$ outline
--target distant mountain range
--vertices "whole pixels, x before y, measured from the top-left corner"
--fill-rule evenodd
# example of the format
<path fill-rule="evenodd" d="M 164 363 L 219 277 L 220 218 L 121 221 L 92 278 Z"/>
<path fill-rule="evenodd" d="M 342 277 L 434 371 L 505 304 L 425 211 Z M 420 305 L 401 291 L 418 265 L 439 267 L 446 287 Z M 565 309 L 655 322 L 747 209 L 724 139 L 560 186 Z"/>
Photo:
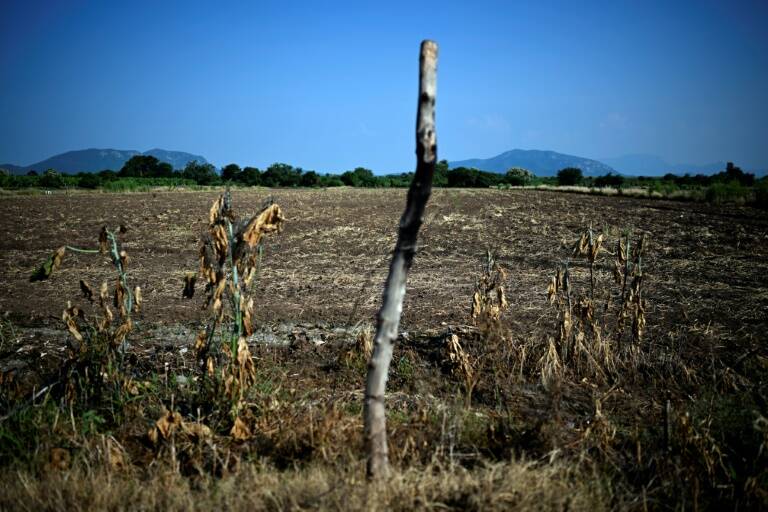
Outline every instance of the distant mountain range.
<path fill-rule="evenodd" d="M 645 154 L 631 154 L 613 158 L 602 158 L 601 161 L 616 169 L 619 173 L 630 175 L 659 176 L 669 173 L 676 174 L 683 174 L 688 173 L 693 175 L 698 174 L 710 175 L 723 171 L 726 167 L 726 162 L 715 162 L 707 164 L 672 164 L 666 161 L 657 155 Z"/>
<path fill-rule="evenodd" d="M 600 161 L 551 151 L 514 149 L 500 154 L 494 157 L 486 159 L 473 159 L 449 162 L 449 168 L 463 167 L 474 168 L 481 170 L 498 173 L 504 173 L 512 167 L 521 167 L 531 171 L 538 176 L 555 176 L 559 170 L 568 167 L 580 168 L 585 176 L 600 176 L 610 172 L 617 173 L 613 168 Z"/>
<path fill-rule="evenodd" d="M 514 149 L 486 159 L 472 159 L 449 162 L 450 168 L 469 167 L 491 172 L 502 173 L 513 167 L 521 167 L 529 170 L 539 176 L 555 176 L 559 170 L 568 167 L 580 168 L 586 176 L 601 176 L 610 172 L 629 175 L 659 176 L 669 173 L 682 175 L 686 173 L 711 175 L 722 171 L 726 166 L 726 162 L 716 162 L 708 164 L 670 164 L 659 156 L 648 154 L 633 154 L 597 160 L 545 150 L 530 150 Z M 185 152 L 160 149 L 152 149 L 143 153 L 135 150 L 99 149 L 87 149 L 66 152 L 30 165 L 0 164 L 0 169 L 5 169 L 14 174 L 24 174 L 34 169 L 39 173 L 51 169 L 70 174 L 81 172 L 97 172 L 108 169 L 118 172 L 130 158 L 137 155 L 148 155 L 170 164 L 175 169 L 183 169 L 190 161 L 195 160 L 200 163 L 208 163 L 205 157 Z M 753 172 L 758 176 L 766 175 L 766 170 L 745 169 L 748 172 Z"/>
<path fill-rule="evenodd" d="M 610 158 L 592 159 L 559 153 L 552 151 L 515 149 L 487 159 L 472 159 L 449 162 L 450 168 L 467 167 L 492 172 L 503 173 L 512 167 L 521 167 L 529 170 L 540 176 L 555 176 L 558 171 L 566 167 L 581 168 L 585 176 L 600 176 L 610 172 L 633 176 L 662 176 L 668 173 L 679 175 L 688 174 L 694 175 L 698 174 L 711 175 L 723 171 L 726 167 L 726 162 L 715 162 L 707 164 L 671 164 L 657 155 L 645 154 L 633 154 Z M 747 172 L 752 172 L 758 177 L 766 175 L 768 171 L 743 168 Z"/>
<path fill-rule="evenodd" d="M 130 158 L 137 155 L 153 156 L 159 160 L 171 164 L 174 169 L 183 169 L 190 161 L 195 160 L 199 163 L 207 163 L 206 159 L 202 156 L 179 151 L 170 151 L 162 149 L 152 149 L 143 153 L 135 150 L 97 149 L 84 149 L 86 150 L 69 151 L 30 165 L 22 166 L 11 164 L 0 164 L 0 169 L 6 169 L 15 174 L 23 174 L 33 170 L 40 173 L 52 168 L 59 172 L 71 174 L 81 172 L 97 172 L 107 169 L 115 171 L 119 171 Z"/>

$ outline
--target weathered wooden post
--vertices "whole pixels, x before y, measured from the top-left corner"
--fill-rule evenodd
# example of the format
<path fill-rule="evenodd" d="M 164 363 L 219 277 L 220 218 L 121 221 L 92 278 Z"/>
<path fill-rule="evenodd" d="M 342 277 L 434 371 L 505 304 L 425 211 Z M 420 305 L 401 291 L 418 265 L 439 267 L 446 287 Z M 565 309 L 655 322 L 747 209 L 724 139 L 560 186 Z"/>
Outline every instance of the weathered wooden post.
<path fill-rule="evenodd" d="M 365 440 L 367 455 L 367 474 L 370 479 L 389 475 L 389 466 L 386 430 L 384 397 L 389 368 L 397 335 L 406 287 L 407 276 L 415 254 L 418 234 L 425 208 L 430 196 L 437 155 L 435 124 L 436 72 L 438 48 L 435 42 L 426 40 L 421 43 L 420 59 L 419 92 L 416 131 L 416 146 L 417 162 L 416 171 L 408 192 L 406 208 L 400 220 L 397 240 L 382 298 L 382 304 L 377 316 L 377 324 L 373 350 L 368 366 L 364 408 Z"/>

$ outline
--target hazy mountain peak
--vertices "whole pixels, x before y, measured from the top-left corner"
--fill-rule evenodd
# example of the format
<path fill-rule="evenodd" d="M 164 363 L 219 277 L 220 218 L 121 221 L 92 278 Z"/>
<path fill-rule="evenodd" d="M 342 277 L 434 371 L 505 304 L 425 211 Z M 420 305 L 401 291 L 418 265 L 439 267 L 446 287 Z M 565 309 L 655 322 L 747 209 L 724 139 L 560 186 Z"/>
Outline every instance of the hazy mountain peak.
<path fill-rule="evenodd" d="M 173 151 L 157 148 L 152 149 L 142 153 L 136 150 L 124 150 L 108 148 L 89 148 L 87 149 L 68 151 L 30 165 L 22 166 L 10 164 L 0 165 L 0 168 L 5 168 L 17 174 L 25 173 L 31 170 L 42 172 L 48 169 L 54 169 L 63 173 L 98 172 L 107 169 L 115 171 L 119 171 L 130 158 L 137 155 L 144 155 L 153 156 L 159 160 L 171 164 L 174 169 L 183 169 L 189 161 L 195 160 L 199 163 L 207 163 L 205 157 L 181 151 Z"/>
<path fill-rule="evenodd" d="M 581 169 L 586 176 L 599 176 L 612 172 L 616 172 L 612 167 L 593 159 L 560 153 L 554 151 L 533 149 L 511 149 L 491 158 L 483 159 L 473 159 L 449 162 L 450 168 L 463 167 L 471 167 L 490 172 L 503 173 L 512 167 L 521 167 L 529 170 L 540 176 L 555 176 L 559 170 L 568 167 L 576 167 Z"/>
<path fill-rule="evenodd" d="M 670 163 L 658 155 L 638 153 L 639 154 L 630 154 L 609 158 L 603 158 L 600 160 L 617 169 L 620 173 L 631 175 L 660 176 L 668 173 L 677 174 L 713 174 L 724 170 L 726 166 L 726 162 L 716 162 L 705 164 Z"/>

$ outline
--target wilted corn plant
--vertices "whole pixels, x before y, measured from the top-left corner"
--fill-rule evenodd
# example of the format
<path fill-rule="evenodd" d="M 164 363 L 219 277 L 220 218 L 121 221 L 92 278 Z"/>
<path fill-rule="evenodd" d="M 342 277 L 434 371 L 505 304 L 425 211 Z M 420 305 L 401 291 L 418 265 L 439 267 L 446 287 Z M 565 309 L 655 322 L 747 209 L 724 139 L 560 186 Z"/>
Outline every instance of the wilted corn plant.
<path fill-rule="evenodd" d="M 49 278 L 53 272 L 59 268 L 67 251 L 90 254 L 107 254 L 118 273 L 111 302 L 108 281 L 102 282 L 98 294 L 98 305 L 101 315 L 97 318 L 87 318 L 82 308 L 68 303 L 62 314 L 62 319 L 69 332 L 69 358 L 62 371 L 62 381 L 65 399 L 71 403 L 79 397 L 81 401 L 86 402 L 101 395 L 104 389 L 112 390 L 116 398 L 121 397 L 123 392 L 131 387 L 131 381 L 125 374 L 124 357 L 127 346 L 126 338 L 133 328 L 131 314 L 140 310 L 142 300 L 140 287 L 136 286 L 132 292 L 129 286 L 127 270 L 129 255 L 121 247 L 119 235 L 127 232 L 122 225 L 118 231 L 110 231 L 105 225 L 100 231 L 98 249 L 86 249 L 63 245 L 55 251 L 32 276 L 33 281 Z M 95 301 L 93 288 L 85 281 L 80 279 L 80 287 L 83 297 L 91 302 Z M 110 301 L 118 314 L 112 312 Z"/>
<path fill-rule="evenodd" d="M 369 360 L 373 349 L 373 333 L 371 324 L 365 324 L 356 328 L 357 332 L 354 345 L 340 354 L 339 362 L 348 366 L 356 366 L 363 369 Z"/>
<path fill-rule="evenodd" d="M 200 251 L 200 272 L 206 281 L 207 305 L 211 310 L 211 318 L 205 330 L 199 333 L 195 343 L 195 351 L 205 373 L 204 383 L 217 395 L 222 394 L 228 401 L 230 415 L 234 423 L 232 435 L 240 438 L 247 437 L 249 431 L 239 416 L 239 409 L 245 392 L 255 381 L 255 369 L 247 343 L 247 337 L 253 333 L 253 300 L 248 294 L 249 287 L 258 271 L 263 250 L 263 236 L 281 231 L 284 220 L 280 207 L 276 204 L 266 204 L 260 212 L 249 219 L 239 221 L 232 208 L 230 191 L 226 191 L 215 201 L 210 209 L 208 231 L 203 235 Z"/>
<path fill-rule="evenodd" d="M 453 376 L 461 379 L 463 385 L 465 389 L 467 406 L 470 406 L 472 392 L 477 383 L 477 374 L 474 368 L 475 364 L 465 350 L 462 347 L 457 334 L 453 333 L 447 336 L 444 341 L 444 346 L 445 362 L 449 368 Z"/>
<path fill-rule="evenodd" d="M 551 341 L 539 364 L 543 382 L 548 385 L 557 374 L 558 363 L 582 376 L 589 376 L 598 380 L 603 380 L 616 376 L 619 366 L 624 362 L 616 350 L 626 322 L 632 321 L 634 340 L 640 340 L 645 324 L 645 303 L 642 297 L 642 273 L 641 256 L 645 241 L 644 236 L 638 244 L 638 250 L 633 261 L 629 255 L 630 234 L 617 242 L 614 276 L 616 284 L 622 287 L 619 314 L 613 333 L 604 331 L 608 326 L 608 314 L 611 298 L 608 292 L 605 304 L 599 308 L 595 298 L 596 284 L 595 268 L 601 252 L 610 252 L 603 248 L 604 234 L 596 235 L 590 227 L 580 237 L 573 249 L 573 256 L 586 258 L 589 268 L 589 293 L 575 296 L 571 281 L 571 272 L 568 261 L 561 264 L 549 284 L 547 293 L 550 304 L 555 304 L 558 312 L 558 326 L 556 339 Z"/>
<path fill-rule="evenodd" d="M 604 236 L 601 232 L 597 237 L 590 226 L 581 236 L 574 248 L 573 257 L 584 257 L 589 265 L 590 292 L 588 297 L 582 295 L 576 303 L 573 336 L 573 349 L 571 353 L 577 365 L 586 365 L 592 374 L 600 378 L 605 378 L 606 374 L 612 374 L 615 370 L 615 364 L 610 341 L 603 337 L 599 321 L 596 317 L 595 288 L 595 265 L 601 252 Z M 565 278 L 570 281 L 570 272 Z"/>
<path fill-rule="evenodd" d="M 472 300 L 471 315 L 471 319 L 475 325 L 482 324 L 489 321 L 494 322 L 499 320 L 501 313 L 508 308 L 508 304 L 504 288 L 504 283 L 507 277 L 505 269 L 498 264 L 494 255 L 488 250 L 483 274 L 477 279 Z"/>
<path fill-rule="evenodd" d="M 595 237 L 591 225 L 581 236 L 574 248 L 573 253 L 573 257 L 584 257 L 588 260 L 590 268 L 590 299 L 594 301 L 594 290 L 595 286 L 594 269 L 597 258 L 602 248 L 603 233 Z"/>
<path fill-rule="evenodd" d="M 643 282 L 642 257 L 647 243 L 647 237 L 643 233 L 633 255 L 631 249 L 631 233 L 627 231 L 617 244 L 616 257 L 614 268 L 614 277 L 617 284 L 621 284 L 621 307 L 618 320 L 618 338 L 621 339 L 627 323 L 631 323 L 631 336 L 636 345 L 640 342 L 645 329 L 646 322 L 645 315 L 645 301 L 642 296 Z"/>
<path fill-rule="evenodd" d="M 463 347 L 457 334 L 453 333 L 446 337 L 443 345 L 444 361 L 453 375 L 461 379 L 465 393 L 466 405 L 470 406 L 473 391 L 483 375 L 493 375 L 493 382 L 497 382 L 501 367 L 504 374 L 509 374 L 505 365 L 510 347 L 508 333 L 501 327 L 501 316 L 509 307 L 504 286 L 508 276 L 506 270 L 499 264 L 495 255 L 490 250 L 486 252 L 482 274 L 477 278 L 470 311 L 470 319 L 478 328 L 482 344 L 472 347 Z M 470 354 L 467 348 L 471 349 L 474 354 Z"/>

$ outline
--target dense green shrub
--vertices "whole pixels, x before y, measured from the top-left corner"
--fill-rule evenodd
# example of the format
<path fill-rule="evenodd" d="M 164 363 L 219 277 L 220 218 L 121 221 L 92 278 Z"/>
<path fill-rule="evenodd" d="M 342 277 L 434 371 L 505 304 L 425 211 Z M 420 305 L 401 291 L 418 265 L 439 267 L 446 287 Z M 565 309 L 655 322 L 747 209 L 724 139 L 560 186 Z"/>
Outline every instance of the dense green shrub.
<path fill-rule="evenodd" d="M 764 209 L 768 209 L 768 177 L 764 177 L 755 185 L 754 190 L 754 206 Z"/>
<path fill-rule="evenodd" d="M 269 187 L 295 187 L 300 186 L 301 182 L 302 170 L 283 163 L 274 163 L 265 170 L 261 177 L 261 185 Z"/>
<path fill-rule="evenodd" d="M 306 187 L 316 187 L 320 185 L 320 176 L 314 171 L 308 171 L 302 175 L 301 180 L 301 186 Z"/>
<path fill-rule="evenodd" d="M 518 167 L 514 167 L 509 169 L 506 173 L 505 178 L 506 183 L 513 186 L 523 186 L 528 185 L 534 180 L 535 176 L 532 172 L 526 169 Z"/>
<path fill-rule="evenodd" d="M 623 176 L 616 174 L 610 173 L 596 178 L 593 181 L 594 186 L 599 187 L 613 187 L 618 188 L 623 185 L 625 180 Z"/>
<path fill-rule="evenodd" d="M 82 173 L 78 178 L 77 186 L 81 188 L 90 189 L 94 189 L 98 188 L 101 184 L 101 180 L 99 175 L 91 173 Z"/>
<path fill-rule="evenodd" d="M 40 177 L 39 182 L 39 186 L 45 188 L 63 188 L 65 184 L 64 181 L 59 173 L 52 169 L 49 169 Z"/>
<path fill-rule="evenodd" d="M 183 178 L 195 181 L 199 185 L 214 185 L 220 183 L 221 180 L 214 166 L 208 163 L 200 164 L 193 160 L 187 164 L 182 174 Z"/>
<path fill-rule="evenodd" d="M 458 167 L 447 172 L 447 187 L 486 188 L 499 185 L 505 182 L 505 176 L 500 174 L 483 171 L 472 168 Z"/>
<path fill-rule="evenodd" d="M 236 182 L 240 181 L 240 176 L 242 172 L 240 168 L 237 164 L 231 163 L 221 169 L 221 179 L 224 181 L 231 181 Z"/>
<path fill-rule="evenodd" d="M 325 187 L 339 187 L 344 185 L 339 176 L 333 175 L 325 175 L 321 177 L 320 182 L 320 186 Z"/>
<path fill-rule="evenodd" d="M 169 178 L 121 178 L 111 181 L 102 182 L 101 188 L 105 190 L 114 192 L 121 191 L 137 191 L 148 190 L 153 187 L 193 187 L 197 185 L 195 181 L 176 177 Z"/>
<path fill-rule="evenodd" d="M 378 181 L 371 170 L 362 167 L 358 167 L 353 171 L 349 171 L 345 172 L 341 175 L 341 179 L 344 184 L 348 186 L 359 187 L 375 187 L 380 185 L 379 180 Z"/>
<path fill-rule="evenodd" d="M 118 175 L 122 177 L 169 177 L 173 176 L 173 168 L 169 163 L 159 161 L 156 157 L 147 155 L 136 155 L 129 159 L 123 166 Z"/>
<path fill-rule="evenodd" d="M 705 197 L 708 202 L 719 204 L 729 202 L 743 204 L 749 201 L 750 195 L 750 189 L 744 186 L 738 181 L 731 181 L 726 183 L 720 182 L 714 183 L 707 188 Z"/>
<path fill-rule="evenodd" d="M 583 175 L 582 170 L 578 168 L 569 167 L 558 171 L 557 176 L 558 184 L 562 186 L 566 186 L 579 185 L 583 180 Z"/>

